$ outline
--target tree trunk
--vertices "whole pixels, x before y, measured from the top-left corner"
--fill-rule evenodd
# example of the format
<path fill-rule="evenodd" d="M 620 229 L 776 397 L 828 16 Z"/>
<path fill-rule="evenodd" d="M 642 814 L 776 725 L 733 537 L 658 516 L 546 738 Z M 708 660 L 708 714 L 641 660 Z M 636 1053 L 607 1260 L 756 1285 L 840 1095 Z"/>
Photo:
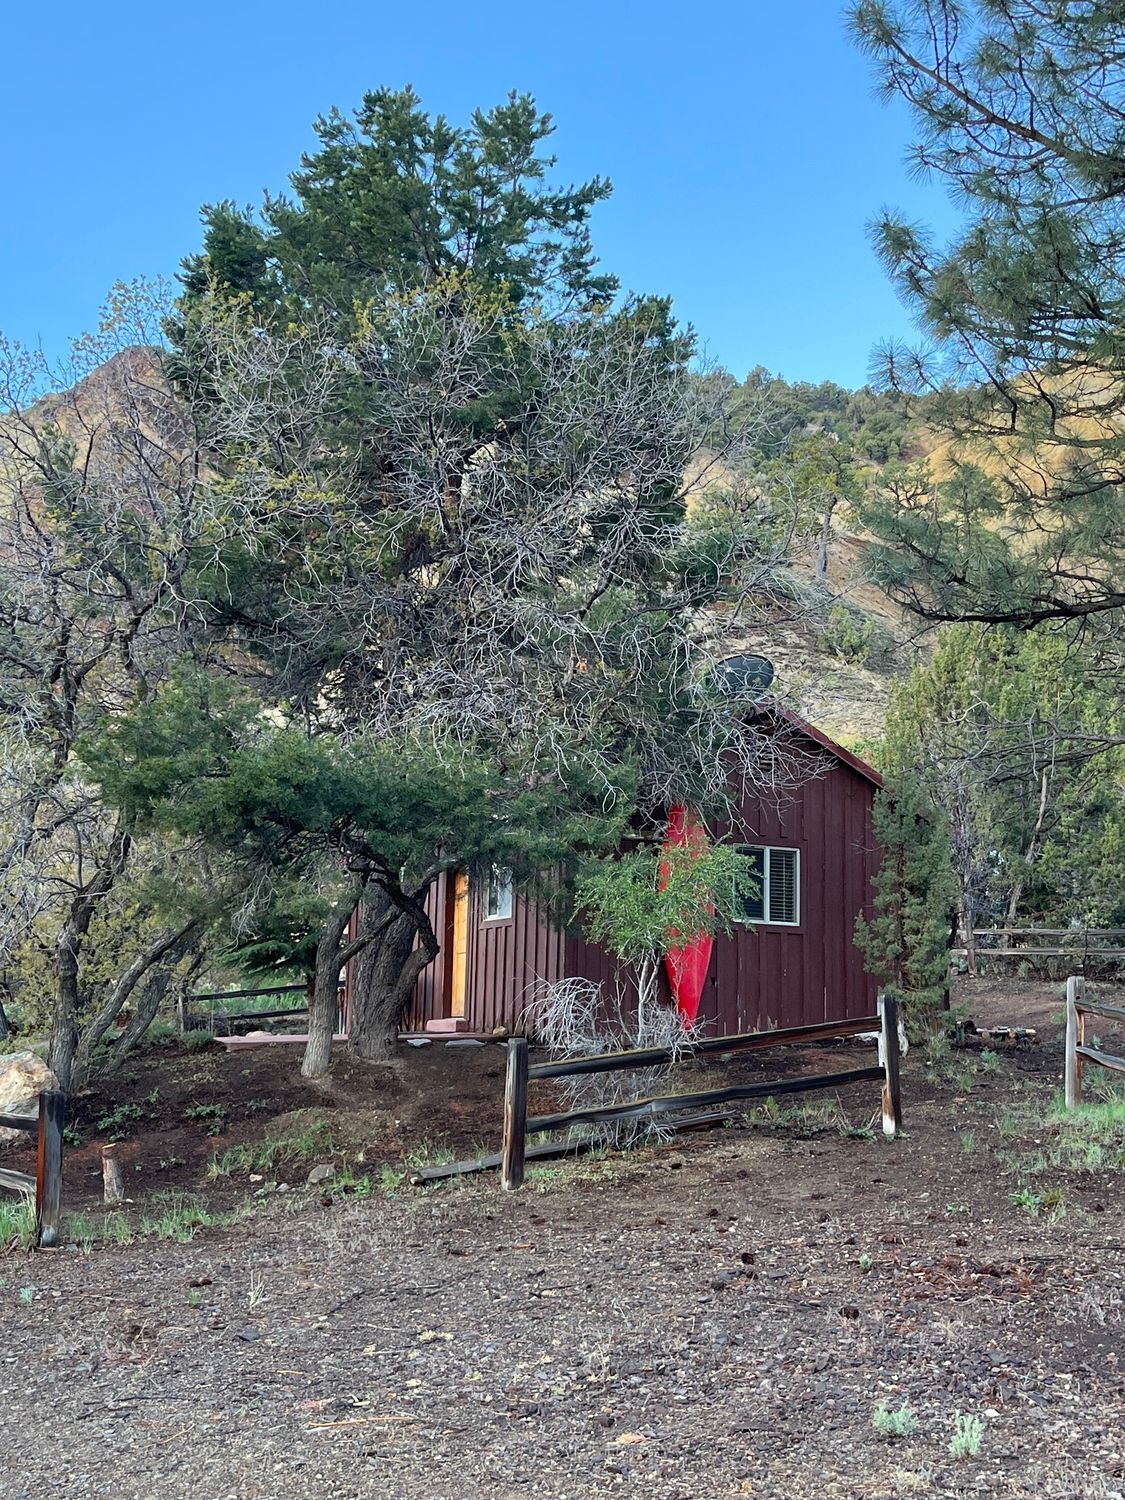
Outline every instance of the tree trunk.
<path fill-rule="evenodd" d="M 125 868 L 131 846 L 129 834 L 119 831 L 104 862 L 82 891 L 73 900 L 55 943 L 55 998 L 49 1047 L 48 1064 L 56 1078 L 59 1091 L 67 1095 L 73 1087 L 74 1065 L 79 1042 L 78 1019 L 81 1003 L 80 968 L 82 948 L 99 902 L 111 890 L 116 879 Z"/>
<path fill-rule="evenodd" d="M 341 944 L 355 905 L 348 900 L 338 909 L 322 930 L 316 950 L 315 970 L 309 992 L 309 1014 L 308 1037 L 301 1067 L 302 1077 L 318 1080 L 329 1072 L 332 1044 L 337 1018 L 340 973 L 342 965 Z"/>
<path fill-rule="evenodd" d="M 418 927 L 409 913 L 400 913 L 376 936 L 356 959 L 353 968 L 349 1047 L 354 1056 L 368 1061 L 383 1061 L 393 1055 L 399 1023 L 408 1005 L 420 970 L 437 953 L 422 947 L 423 959 L 421 966 L 411 958 Z M 386 921 L 391 912 L 391 902 L 384 892 L 377 891 L 364 902 L 361 915 L 360 935 Z"/>
<path fill-rule="evenodd" d="M 81 1029 L 72 1066 L 72 1087 L 84 1087 L 90 1076 L 94 1049 L 120 1014 L 141 980 L 160 962 L 176 963 L 185 944 L 199 931 L 200 924 L 194 921 L 173 932 L 165 932 L 134 958 L 121 974 L 97 1011 Z M 170 975 L 166 970 L 151 977 L 146 983 L 141 1002 L 129 1023 L 115 1044 L 105 1071 L 114 1071 L 148 1029 L 170 984 Z"/>
<path fill-rule="evenodd" d="M 0 1042 L 7 1040 L 11 1033 L 11 1027 L 3 1003 L 3 997 L 0 995 Z"/>
<path fill-rule="evenodd" d="M 1039 852 L 1049 803 L 1049 768 L 1044 767 L 1041 774 L 1040 796 L 1036 821 L 1023 856 L 1020 873 L 1016 876 L 1010 896 L 1007 911 L 1007 919 L 1010 926 L 1015 924 L 1026 883 Z"/>
<path fill-rule="evenodd" d="M 171 989 L 172 977 L 169 971 L 165 969 L 150 975 L 143 988 L 141 1000 L 126 1027 L 120 1034 L 103 1066 L 98 1071 L 99 1077 L 116 1072 L 150 1027 L 156 1016 L 162 1001 Z"/>
<path fill-rule="evenodd" d="M 835 502 L 826 506 L 823 517 L 815 568 L 815 577 L 822 582 L 826 581 L 829 569 L 829 552 L 832 535 L 833 514 L 835 507 Z"/>
<path fill-rule="evenodd" d="M 77 930 L 73 911 L 59 934 L 56 944 L 56 986 L 48 1058 L 48 1064 L 62 1093 L 70 1094 L 79 1037 L 77 1021 L 80 1006 L 79 957 L 82 931 Z"/>

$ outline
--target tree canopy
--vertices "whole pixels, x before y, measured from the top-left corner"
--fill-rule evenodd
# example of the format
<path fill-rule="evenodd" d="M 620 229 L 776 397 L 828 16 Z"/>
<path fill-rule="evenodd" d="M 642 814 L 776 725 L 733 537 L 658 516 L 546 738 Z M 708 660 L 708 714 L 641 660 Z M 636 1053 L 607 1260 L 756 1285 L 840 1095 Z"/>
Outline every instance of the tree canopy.
<path fill-rule="evenodd" d="M 919 130 L 912 160 L 919 171 L 946 184 L 967 219 L 961 234 L 947 245 L 893 212 L 878 218 L 875 243 L 899 292 L 916 313 L 927 343 L 918 349 L 890 348 L 884 358 L 886 380 L 898 390 L 929 393 L 928 418 L 949 440 L 941 461 L 931 460 L 930 483 L 900 485 L 868 507 L 865 518 L 883 544 L 873 555 L 877 577 L 928 618 L 1032 624 L 1105 618 L 1111 630 L 1125 602 L 1122 486 L 1125 481 L 1125 264 L 1125 19 L 1116 5 L 1045 4 L 1037 0 L 926 0 L 914 5 L 863 0 L 851 9 L 852 32 L 874 61 L 883 90 L 907 100 Z"/>

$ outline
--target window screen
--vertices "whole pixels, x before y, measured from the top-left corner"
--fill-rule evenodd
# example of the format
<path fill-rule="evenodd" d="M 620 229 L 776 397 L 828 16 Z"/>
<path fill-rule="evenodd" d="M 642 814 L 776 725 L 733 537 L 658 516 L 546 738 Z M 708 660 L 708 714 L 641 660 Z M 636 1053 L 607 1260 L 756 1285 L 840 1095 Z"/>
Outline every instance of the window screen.
<path fill-rule="evenodd" d="M 798 853 L 795 849 L 772 848 L 767 851 L 768 857 L 768 871 L 767 888 L 769 921 L 773 923 L 794 925 L 799 919 L 798 880 Z"/>
<path fill-rule="evenodd" d="M 796 849 L 743 845 L 738 850 L 750 860 L 752 878 L 758 889 L 745 900 L 743 920 L 749 923 L 763 923 L 781 925 L 798 925 L 800 920 L 799 867 L 799 853 Z"/>
<path fill-rule="evenodd" d="M 513 912 L 513 888 L 511 870 L 493 864 L 489 873 L 487 887 L 485 909 L 486 919 L 506 919 L 511 917 Z"/>

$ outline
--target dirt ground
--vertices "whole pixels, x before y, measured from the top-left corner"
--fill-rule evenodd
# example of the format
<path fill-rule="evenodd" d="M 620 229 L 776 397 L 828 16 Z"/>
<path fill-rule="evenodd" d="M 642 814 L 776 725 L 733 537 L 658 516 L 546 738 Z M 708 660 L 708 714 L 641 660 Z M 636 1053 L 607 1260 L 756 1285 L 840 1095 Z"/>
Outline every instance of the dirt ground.
<path fill-rule="evenodd" d="M 878 1089 L 861 1083 L 842 1096 L 852 1128 L 805 1113 L 678 1139 L 666 1146 L 533 1173 L 524 1192 L 502 1196 L 493 1177 L 360 1198 L 327 1184 L 269 1191 L 243 1223 L 203 1230 L 188 1244 L 156 1240 L 0 1257 L 0 1497 L 374 1497 L 645 1496 L 657 1500 L 984 1495 L 1121 1499 L 1125 1492 L 1125 1206 L 1121 1172 L 1041 1170 L 1055 1128 L 1044 1114 L 1061 1076 L 1059 986 L 980 984 L 969 994 L 979 1023 L 1038 1026 L 1040 1042 L 984 1058 L 973 1045 L 932 1068 L 915 1048 L 904 1067 L 905 1135 L 890 1145 L 868 1131 Z M 377 1074 L 340 1068 L 327 1095 L 310 1096 L 292 1052 L 146 1056 L 110 1097 L 84 1099 L 75 1121 L 84 1143 L 69 1153 L 68 1198 L 91 1201 L 101 1120 L 125 1103 L 142 1112 L 121 1117 L 138 1204 L 165 1185 L 246 1197 L 246 1182 L 200 1185 L 212 1153 L 261 1135 L 277 1113 L 314 1105 L 333 1121 L 340 1166 L 362 1151 L 366 1166 L 397 1162 L 422 1139 L 464 1150 L 497 1134 L 503 1050 L 430 1047 Z M 804 1049 L 784 1071 L 863 1065 L 869 1051 Z M 871 1423 L 878 1402 L 916 1415 L 916 1434 L 890 1442 Z M 958 1412 L 981 1419 L 979 1453 L 957 1460 L 947 1451 Z M 218 1102 L 224 1117 L 198 1116 L 183 1111 Z"/>

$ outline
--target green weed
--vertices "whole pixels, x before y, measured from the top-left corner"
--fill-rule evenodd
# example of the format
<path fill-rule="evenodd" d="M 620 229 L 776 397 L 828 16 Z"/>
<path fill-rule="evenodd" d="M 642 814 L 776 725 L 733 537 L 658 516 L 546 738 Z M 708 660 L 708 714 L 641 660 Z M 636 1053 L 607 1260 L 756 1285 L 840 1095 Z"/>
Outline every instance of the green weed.
<path fill-rule="evenodd" d="M 976 1145 L 976 1137 L 974 1131 L 968 1130 L 960 1133 L 960 1139 L 963 1152 L 970 1155 L 975 1151 Z"/>
<path fill-rule="evenodd" d="M 140 1105 L 132 1103 L 122 1103 L 101 1115 L 95 1122 L 97 1133 L 113 1136 L 126 1136 L 132 1124 L 145 1118 L 145 1112 Z"/>
<path fill-rule="evenodd" d="M 981 1450 L 984 1428 L 982 1420 L 978 1416 L 971 1414 L 967 1415 L 957 1412 L 954 1419 L 954 1432 L 948 1446 L 949 1456 L 956 1460 L 976 1457 Z"/>
<path fill-rule="evenodd" d="M 904 1403 L 896 1410 L 890 1410 L 884 1402 L 880 1402 L 872 1416 L 872 1423 L 880 1437 L 888 1441 L 892 1441 L 911 1437 L 918 1431 L 918 1423 L 916 1416 L 908 1404 Z"/>
<path fill-rule="evenodd" d="M 215 1104 L 191 1105 L 183 1111 L 183 1118 L 188 1121 L 196 1120 L 203 1123 L 206 1133 L 210 1136 L 216 1136 L 222 1133 L 226 1119 L 225 1109 L 221 1105 Z"/>
<path fill-rule="evenodd" d="M 333 1155 L 334 1145 L 330 1127 L 325 1121 L 311 1121 L 306 1125 L 281 1135 L 269 1133 L 260 1141 L 231 1147 L 212 1160 L 207 1172 L 208 1180 L 228 1179 L 238 1175 L 254 1173 L 269 1174 L 279 1165 Z"/>
<path fill-rule="evenodd" d="M 1042 1206 L 1042 1198 L 1031 1189 L 1025 1186 L 1016 1191 L 1009 1194 L 1009 1202 L 1015 1206 L 1023 1209 L 1033 1217 L 1038 1217 Z"/>
<path fill-rule="evenodd" d="M 21 1194 L 17 1200 L 9 1197 L 0 1198 L 0 1253 L 12 1249 L 29 1250 L 35 1245 L 37 1233 L 36 1213 L 34 1200 L 30 1194 Z"/>
<path fill-rule="evenodd" d="M 168 1193 L 159 1193 L 154 1196 L 154 1211 L 142 1217 L 140 1228 L 143 1235 L 185 1243 L 194 1238 L 199 1229 L 210 1227 L 217 1221 L 197 1196 L 188 1194 Z"/>

